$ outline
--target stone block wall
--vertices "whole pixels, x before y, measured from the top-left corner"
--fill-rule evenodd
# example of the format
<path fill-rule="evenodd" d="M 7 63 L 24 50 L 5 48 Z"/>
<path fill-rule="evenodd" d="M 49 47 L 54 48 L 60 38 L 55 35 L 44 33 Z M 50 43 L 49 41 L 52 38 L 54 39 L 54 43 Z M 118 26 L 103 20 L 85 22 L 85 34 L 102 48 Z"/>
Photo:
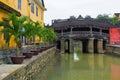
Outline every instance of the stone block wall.
<path fill-rule="evenodd" d="M 11 56 L 17 55 L 16 54 L 16 49 L 3 49 L 5 50 L 0 50 L 0 64 L 11 64 L 12 63 L 10 57 Z M 28 46 L 24 46 L 21 48 L 20 49 L 20 54 L 21 56 L 23 52 L 29 52 L 29 51 L 34 49 L 40 47 L 39 45 L 32 45 Z"/>
<path fill-rule="evenodd" d="M 120 56 L 120 46 L 112 45 L 114 46 L 107 45 L 106 49 L 105 54 L 109 54 L 116 55 Z"/>
<path fill-rule="evenodd" d="M 51 59 L 53 59 L 56 49 L 55 47 L 50 49 L 49 49 L 39 54 L 40 55 L 35 56 L 32 58 L 28 60 L 24 60 L 24 63 L 22 64 L 23 66 L 18 69 L 3 79 L 4 80 L 36 80 L 35 77 L 38 73 L 42 73 L 44 71 L 48 72 L 47 71 L 47 70 L 46 65 L 51 62 Z M 38 79 L 41 80 L 43 79 Z M 45 67 L 46 69 L 44 69 Z"/>

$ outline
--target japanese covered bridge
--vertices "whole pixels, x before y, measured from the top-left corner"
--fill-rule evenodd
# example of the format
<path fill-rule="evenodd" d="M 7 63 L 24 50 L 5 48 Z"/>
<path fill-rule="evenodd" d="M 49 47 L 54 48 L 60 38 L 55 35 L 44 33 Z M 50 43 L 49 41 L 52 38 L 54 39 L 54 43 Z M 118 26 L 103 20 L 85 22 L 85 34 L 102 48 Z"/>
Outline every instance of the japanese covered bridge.
<path fill-rule="evenodd" d="M 56 31 L 59 37 L 59 40 L 57 42 L 57 47 L 64 53 L 66 51 L 70 52 L 68 53 L 73 53 L 74 51 L 74 46 L 75 42 L 78 42 L 79 46 L 79 48 L 82 52 L 87 53 L 103 53 L 106 47 L 106 44 L 109 43 L 109 28 L 111 27 L 115 27 L 119 26 L 118 24 L 114 25 L 111 24 L 109 20 L 105 19 L 98 19 L 89 17 L 83 18 L 82 19 L 80 15 L 78 18 L 76 18 L 73 16 L 72 16 L 68 19 L 64 19 L 52 20 L 52 26 L 50 27 L 53 27 L 55 31 L 55 33 Z"/>

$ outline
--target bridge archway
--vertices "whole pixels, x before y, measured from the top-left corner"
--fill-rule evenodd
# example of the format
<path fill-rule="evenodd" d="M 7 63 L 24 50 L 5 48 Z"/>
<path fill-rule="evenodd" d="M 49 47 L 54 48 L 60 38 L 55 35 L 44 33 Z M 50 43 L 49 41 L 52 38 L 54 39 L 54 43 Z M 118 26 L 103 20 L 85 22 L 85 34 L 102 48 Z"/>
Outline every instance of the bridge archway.
<path fill-rule="evenodd" d="M 57 42 L 56 40 L 56 45 L 57 49 L 61 50 L 61 43 L 59 39 Z"/>
<path fill-rule="evenodd" d="M 106 49 L 107 40 L 103 40 L 103 50 L 107 50 Z"/>
<path fill-rule="evenodd" d="M 96 39 L 94 39 L 94 53 L 98 53 L 98 40 Z"/>
<path fill-rule="evenodd" d="M 67 39 L 66 38 L 65 42 L 64 46 L 65 44 L 65 52 L 67 52 L 68 54 L 69 50 L 69 40 Z"/>
<path fill-rule="evenodd" d="M 88 39 L 83 39 L 82 42 L 82 52 L 84 53 L 88 53 Z"/>

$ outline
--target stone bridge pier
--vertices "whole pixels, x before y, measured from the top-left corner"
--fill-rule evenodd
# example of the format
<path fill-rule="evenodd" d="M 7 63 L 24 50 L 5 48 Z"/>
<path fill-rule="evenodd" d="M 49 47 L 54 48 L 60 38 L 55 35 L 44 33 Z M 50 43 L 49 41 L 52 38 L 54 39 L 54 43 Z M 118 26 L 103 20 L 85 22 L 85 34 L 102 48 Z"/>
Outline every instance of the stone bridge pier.
<path fill-rule="evenodd" d="M 70 38 L 66 40 L 65 38 L 61 38 L 60 43 L 60 47 L 61 53 L 65 53 L 66 49 L 69 49 L 67 51 L 70 53 L 74 53 L 74 40 L 71 38 Z M 69 48 L 66 48 L 67 47 Z"/>
<path fill-rule="evenodd" d="M 104 47 L 105 45 L 103 43 L 103 39 L 99 39 L 89 38 L 88 41 L 88 53 L 103 53 L 104 51 Z"/>
<path fill-rule="evenodd" d="M 87 39 L 82 39 L 78 40 L 77 42 L 78 46 L 77 46 L 80 51 L 84 53 L 104 53 L 104 52 L 106 45 L 106 41 L 103 39 L 89 38 L 85 38 Z M 73 43 L 76 43 L 76 39 L 75 41 L 74 39 L 70 37 L 66 39 L 65 38 L 61 38 L 60 41 L 59 45 L 60 43 L 60 49 L 62 53 L 66 53 L 64 52 L 66 51 L 70 53 L 74 53 L 74 46 L 75 44 Z"/>
<path fill-rule="evenodd" d="M 60 43 L 60 47 L 61 53 L 65 53 L 65 39 L 63 38 L 61 38 Z"/>
<path fill-rule="evenodd" d="M 74 53 L 74 40 L 71 38 L 69 38 L 69 53 Z"/>

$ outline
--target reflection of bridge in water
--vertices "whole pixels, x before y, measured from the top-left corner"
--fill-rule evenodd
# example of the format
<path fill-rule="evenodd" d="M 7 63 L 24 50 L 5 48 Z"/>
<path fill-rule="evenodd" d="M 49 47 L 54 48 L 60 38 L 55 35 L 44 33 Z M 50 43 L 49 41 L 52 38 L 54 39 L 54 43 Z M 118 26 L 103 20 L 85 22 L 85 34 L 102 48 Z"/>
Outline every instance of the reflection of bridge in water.
<path fill-rule="evenodd" d="M 55 30 L 56 33 L 57 31 L 59 38 L 59 40 L 57 42 L 58 47 L 63 53 L 67 50 L 69 53 L 73 53 L 74 51 L 74 45 L 72 45 L 76 42 L 78 42 L 79 46 L 79 48 L 81 51 L 87 53 L 85 52 L 92 53 L 103 53 L 105 49 L 106 45 L 109 41 L 109 29 L 112 25 L 113 26 L 108 20 L 102 19 L 85 18 L 84 19 L 82 18 L 77 18 L 77 19 L 72 17 L 71 18 L 63 20 L 53 20 L 52 22 L 52 26 Z"/>

